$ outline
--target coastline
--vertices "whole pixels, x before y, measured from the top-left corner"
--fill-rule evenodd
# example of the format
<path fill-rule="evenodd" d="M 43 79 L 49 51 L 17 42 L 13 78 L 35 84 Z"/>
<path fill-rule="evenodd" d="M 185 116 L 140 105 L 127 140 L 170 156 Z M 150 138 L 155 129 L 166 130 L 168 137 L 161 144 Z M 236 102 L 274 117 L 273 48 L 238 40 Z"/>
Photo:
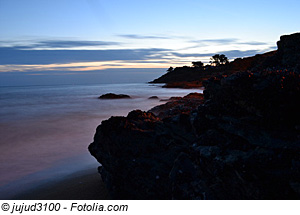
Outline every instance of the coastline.
<path fill-rule="evenodd" d="M 125 117 L 113 117 L 102 122 L 97 128 L 94 140 L 89 146 L 89 152 L 103 165 L 100 172 L 112 199 L 161 200 L 173 199 L 182 200 L 279 200 L 300 199 L 299 178 L 300 163 L 299 114 L 300 78 L 299 71 L 300 47 L 295 46 L 295 39 L 300 40 L 300 33 L 288 36 L 282 36 L 279 42 L 277 51 L 242 59 L 237 59 L 233 62 L 223 65 L 206 68 L 184 67 L 177 68 L 149 83 L 167 83 L 190 82 L 194 80 L 203 81 L 204 95 L 184 99 L 176 98 L 166 104 L 146 112 L 138 110 L 133 110 Z"/>
<path fill-rule="evenodd" d="M 170 99 L 168 103 L 153 108 L 145 112 L 137 110 L 132 111 L 125 117 L 112 117 L 104 121 L 98 126 L 94 141 L 89 147 L 90 153 L 104 166 L 100 172 L 107 187 L 107 192 L 99 174 L 94 170 L 86 170 L 69 175 L 62 180 L 38 187 L 25 193 L 15 196 L 14 199 L 108 199 L 108 193 L 115 199 L 299 199 L 299 137 L 297 133 L 299 129 L 299 117 L 295 117 L 300 103 L 294 98 L 299 98 L 299 67 L 290 68 L 284 65 L 274 66 L 274 57 L 279 59 L 280 55 L 275 55 L 263 62 L 266 67 L 243 71 L 230 75 L 218 75 L 202 81 L 206 89 L 204 95 L 192 95 L 181 98 Z M 109 188 L 110 182 L 115 183 Z"/>
<path fill-rule="evenodd" d="M 70 174 L 58 179 L 59 180 L 52 181 L 46 184 L 44 183 L 35 187 L 17 194 L 10 199 L 14 200 L 110 200 L 109 194 L 104 183 L 103 182 L 101 176 L 97 170 L 97 168 L 90 168 L 83 170 Z M 189 100 L 190 101 L 196 102 L 194 105 L 202 101 L 203 93 L 190 93 L 189 95 L 182 97 L 173 97 L 165 101 L 165 103 L 149 108 L 148 112 L 155 112 L 163 114 L 166 110 L 173 107 L 174 109 L 181 104 L 183 104 Z"/>
<path fill-rule="evenodd" d="M 85 178 L 80 170 L 89 169 L 93 164 L 96 177 L 101 178 L 97 171 L 97 162 L 87 151 L 88 144 L 92 142 L 96 127 L 103 120 L 107 119 L 112 115 L 125 115 L 133 109 L 147 110 L 164 102 L 159 101 L 174 96 L 183 96 L 192 90 L 172 89 L 163 89 L 160 85 L 144 83 L 140 84 L 102 85 L 85 85 L 77 86 L 25 87 L 9 88 L 1 92 L 4 99 L 2 105 L 1 114 L 6 117 L 1 118 L 0 126 L 2 131 L 0 148 L 2 152 L 0 171 L 2 176 L 0 182 L 0 199 L 7 199 L 30 199 L 59 198 L 59 194 L 49 193 L 51 189 L 63 194 L 63 187 L 70 187 L 68 192 L 74 189 L 74 194 L 80 187 L 76 189 L 75 183 L 82 180 L 95 185 L 88 188 L 98 187 L 96 180 L 91 180 L 87 173 Z M 127 93 L 133 97 L 129 100 L 98 100 L 98 96 L 106 92 Z M 159 95 L 160 99 L 149 99 L 149 96 Z M 95 194 L 87 195 L 81 198 L 94 198 Z M 76 180 L 71 180 L 71 173 Z M 67 184 L 71 183 L 75 186 L 71 187 Z M 14 142 L 14 147 L 8 143 Z M 61 197 L 72 199 L 72 196 L 66 197 Z M 18 123 L 14 122 L 18 119 Z"/>

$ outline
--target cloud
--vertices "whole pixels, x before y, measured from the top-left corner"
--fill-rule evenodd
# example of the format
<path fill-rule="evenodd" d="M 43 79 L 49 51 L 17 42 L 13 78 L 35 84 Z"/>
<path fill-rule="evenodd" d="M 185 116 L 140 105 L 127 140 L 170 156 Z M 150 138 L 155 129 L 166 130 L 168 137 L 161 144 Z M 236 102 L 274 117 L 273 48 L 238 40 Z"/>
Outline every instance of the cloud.
<path fill-rule="evenodd" d="M 265 51 L 254 49 L 256 50 L 247 50 L 243 51 L 239 50 L 234 50 L 222 51 L 218 53 L 220 54 L 224 54 L 230 59 L 232 59 L 240 57 L 245 57 L 254 55 L 264 53 Z M 181 58 L 190 57 L 210 57 L 216 54 L 217 53 L 204 53 L 206 54 L 192 53 L 184 54 L 176 52 L 172 52 L 173 55 L 177 57 L 183 57 Z"/>
<path fill-rule="evenodd" d="M 16 65 L 20 64 L 25 65 L 39 64 L 37 65 L 46 64 L 51 64 L 55 63 L 59 64 L 63 63 L 84 62 L 102 61 L 125 60 L 147 60 L 156 59 L 164 55 L 163 53 L 171 50 L 165 49 L 157 49 L 153 48 L 147 49 L 118 49 L 96 50 L 24 50 L 16 48 L 0 47 L 0 65 L 14 64 Z"/>
<path fill-rule="evenodd" d="M 71 41 L 63 40 L 46 40 L 42 41 L 38 41 L 34 42 L 30 41 L 23 41 L 23 45 L 17 45 L 21 43 L 12 41 L 10 42 L 4 41 L 0 41 L 0 44 L 4 45 L 7 47 L 8 44 L 10 48 L 20 49 L 26 49 L 45 48 L 49 49 L 54 48 L 52 49 L 59 48 L 68 48 L 89 47 L 110 46 L 114 45 L 118 45 L 122 44 L 118 42 L 102 41 L 83 41 L 75 40 Z"/>
<path fill-rule="evenodd" d="M 129 34 L 125 34 L 127 35 L 119 35 L 117 36 L 129 39 L 170 39 L 170 37 L 163 36 L 159 36 L 145 35 Z"/>
<path fill-rule="evenodd" d="M 243 51 L 239 50 L 228 50 L 230 51 L 225 51 L 221 53 L 224 54 L 230 59 L 232 59 L 242 57 L 246 57 L 253 56 L 257 54 L 261 54 L 265 52 L 266 51 L 260 50 L 247 50 Z"/>
<path fill-rule="evenodd" d="M 43 48 L 74 48 L 78 47 L 97 46 L 107 46 L 116 45 L 120 45 L 120 43 L 116 42 L 98 41 L 72 41 L 54 40 L 49 40 L 47 41 L 42 41 L 37 44 L 36 43 L 36 47 Z"/>
<path fill-rule="evenodd" d="M 115 69 L 97 70 L 85 72 L 77 71 L 46 71 L 42 70 L 33 72 L 28 72 L 0 73 L 0 86 L 21 86 L 32 85 L 67 84 L 88 84 L 111 83 L 145 83 L 158 77 L 164 73 L 166 69 L 156 68 L 140 68 L 136 69 L 130 68 L 126 68 L 122 69 L 119 68 Z"/>
<path fill-rule="evenodd" d="M 190 57 L 203 57 L 212 56 L 212 54 L 210 53 L 201 54 L 197 53 L 191 53 L 185 54 L 176 52 L 172 52 L 171 54 L 177 57 L 183 57 L 181 58 Z"/>
<path fill-rule="evenodd" d="M 234 43 L 238 41 L 238 39 L 232 38 L 226 38 L 222 39 L 212 39 L 196 40 L 192 40 L 188 42 L 197 43 L 202 45 L 209 44 L 230 44 Z"/>
<path fill-rule="evenodd" d="M 237 44 L 248 45 L 268 45 L 268 43 L 255 41 L 250 41 L 252 42 L 240 42 Z"/>
<path fill-rule="evenodd" d="M 276 46 L 270 46 L 269 49 L 272 50 L 277 50 L 279 48 Z"/>
<path fill-rule="evenodd" d="M 37 42 L 27 41 L 27 44 L 21 42 L 15 41 L 8 42 L 0 41 L 0 72 L 33 71 L 81 71 L 102 70 L 108 68 L 159 68 L 166 67 L 170 64 L 180 66 L 184 63 L 189 62 L 194 58 L 201 58 L 205 61 L 215 54 L 225 54 L 231 60 L 235 58 L 250 56 L 263 53 L 270 50 L 269 48 L 264 50 L 259 48 L 246 50 L 241 51 L 237 49 L 224 51 L 205 53 L 201 53 L 194 51 L 186 52 L 190 48 L 180 49 L 148 48 L 123 48 L 113 49 L 116 47 L 105 47 L 101 49 L 90 49 L 89 47 L 109 46 L 118 45 L 122 43 L 105 41 L 97 41 L 73 40 L 69 41 L 63 40 L 42 40 Z M 231 38 L 225 38 L 223 39 L 199 40 L 194 40 L 194 42 L 213 45 L 217 44 L 237 44 L 260 45 L 266 44 L 254 41 L 250 42 L 241 42 L 237 39 Z M 125 37 L 143 39 L 167 39 L 167 37 L 131 35 L 122 35 Z M 79 47 L 88 47 L 85 49 L 75 49 Z M 180 52 L 185 49 L 184 53 Z"/>
<path fill-rule="evenodd" d="M 232 38 L 226 38 L 222 39 L 214 39 L 196 40 L 190 40 L 189 42 L 193 43 L 197 43 L 198 44 L 194 47 L 201 46 L 218 45 L 250 45 L 257 46 L 264 45 L 268 45 L 268 43 L 256 41 L 250 41 L 242 42 L 238 40 L 240 39 Z"/>

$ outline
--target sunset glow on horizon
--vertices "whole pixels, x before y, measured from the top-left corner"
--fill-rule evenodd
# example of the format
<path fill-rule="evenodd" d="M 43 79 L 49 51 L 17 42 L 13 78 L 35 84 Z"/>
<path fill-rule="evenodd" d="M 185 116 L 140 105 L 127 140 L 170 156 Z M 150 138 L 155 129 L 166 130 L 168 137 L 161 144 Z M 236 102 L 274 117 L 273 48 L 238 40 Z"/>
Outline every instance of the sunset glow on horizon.
<path fill-rule="evenodd" d="M 70 0 L 61 1 L 55 0 L 48 2 L 33 0 L 24 1 L 10 0 L 0 1 L 0 25 L 1 29 L 0 42 L 0 75 L 4 80 L 8 74 L 15 74 L 17 79 L 20 73 L 32 75 L 34 73 L 44 73 L 50 75 L 49 71 L 65 74 L 73 74 L 110 69 L 142 68 L 146 69 L 161 68 L 161 75 L 168 67 L 191 66 L 191 61 L 201 61 L 208 64 L 211 56 L 217 53 L 226 55 L 231 61 L 239 57 L 251 56 L 276 49 L 276 43 L 279 39 L 280 35 L 293 33 L 299 30 L 296 22 L 290 20 L 298 20 L 300 16 L 297 10 L 300 5 L 299 1 L 288 0 L 283 4 L 279 1 L 221 1 L 210 2 L 206 1 L 179 0 L 153 1 L 138 0 L 120 1 L 111 1 L 89 0 L 75 2 Z M 10 84 L 9 80 L 4 82 Z M 95 79 L 91 75 L 91 80 Z"/>

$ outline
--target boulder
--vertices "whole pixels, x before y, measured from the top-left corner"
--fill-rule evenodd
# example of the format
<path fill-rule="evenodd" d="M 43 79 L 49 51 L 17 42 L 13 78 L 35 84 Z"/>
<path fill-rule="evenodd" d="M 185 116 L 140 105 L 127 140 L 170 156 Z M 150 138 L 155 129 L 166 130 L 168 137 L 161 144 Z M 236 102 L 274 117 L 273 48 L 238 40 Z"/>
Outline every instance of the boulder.
<path fill-rule="evenodd" d="M 108 94 L 104 94 L 100 96 L 99 95 L 99 99 L 127 99 L 132 98 L 128 95 L 122 94 L 106 93 Z"/>
<path fill-rule="evenodd" d="M 147 99 L 159 99 L 158 96 L 152 96 Z"/>

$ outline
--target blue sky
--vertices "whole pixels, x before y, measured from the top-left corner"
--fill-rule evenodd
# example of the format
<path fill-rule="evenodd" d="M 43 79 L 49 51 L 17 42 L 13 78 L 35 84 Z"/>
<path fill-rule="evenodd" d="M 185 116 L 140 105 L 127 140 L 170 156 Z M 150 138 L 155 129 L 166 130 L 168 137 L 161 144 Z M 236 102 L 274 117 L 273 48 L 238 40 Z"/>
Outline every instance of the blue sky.
<path fill-rule="evenodd" d="M 75 78 L 94 81 L 97 75 L 97 82 L 105 82 L 108 72 L 118 71 L 116 78 L 126 74 L 126 69 L 140 69 L 139 79 L 134 81 L 144 81 L 148 78 L 154 78 L 162 73 L 170 66 L 191 65 L 190 61 L 200 60 L 208 63 L 210 55 L 217 53 L 224 53 L 232 60 L 237 57 L 249 56 L 276 49 L 276 42 L 281 35 L 299 32 L 300 6 L 300 1 L 292 0 L 281 1 L 273 0 L 253 0 L 249 1 L 233 0 L 222 1 L 182 0 L 104 0 L 53 0 L 49 1 L 33 0 L 0 0 L 0 85 L 22 84 L 38 82 L 42 79 L 46 80 L 58 80 L 61 76 L 68 83 L 68 78 L 73 83 Z"/>

